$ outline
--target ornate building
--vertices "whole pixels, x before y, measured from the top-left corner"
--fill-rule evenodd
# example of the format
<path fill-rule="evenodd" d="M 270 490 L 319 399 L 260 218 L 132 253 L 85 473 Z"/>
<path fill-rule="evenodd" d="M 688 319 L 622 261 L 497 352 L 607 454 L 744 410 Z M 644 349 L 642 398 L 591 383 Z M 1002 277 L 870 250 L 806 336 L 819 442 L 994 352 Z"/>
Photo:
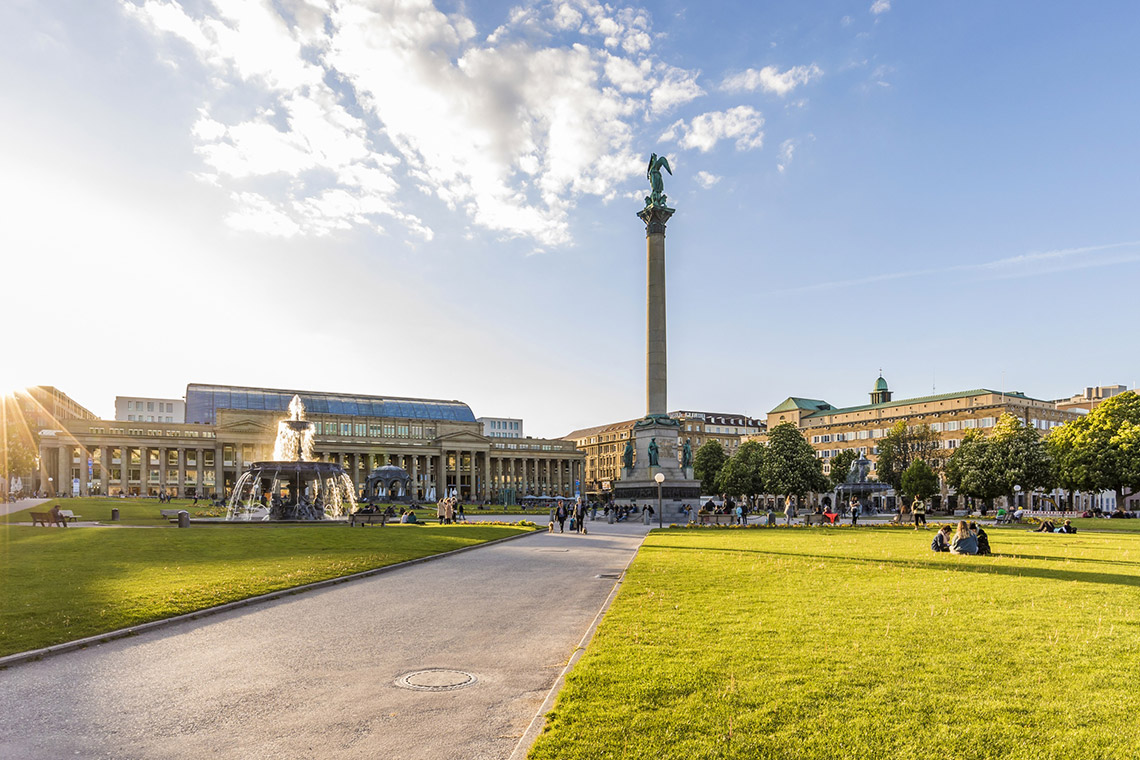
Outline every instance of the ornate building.
<path fill-rule="evenodd" d="M 82 494 L 172 495 L 177 496 L 228 494 L 248 463 L 271 459 L 276 430 L 294 394 L 300 395 L 316 428 L 315 454 L 318 459 L 339 462 L 360 490 L 372 469 L 388 464 L 400 465 L 410 474 L 412 495 L 418 500 L 454 492 L 469 501 L 512 501 L 527 494 L 573 496 L 582 474 L 583 456 L 570 442 L 532 438 L 494 439 L 485 436 L 469 407 L 461 402 L 193 384 L 187 387 L 185 424 L 76 419 L 63 421 L 59 433 L 41 438 L 41 482 L 54 484 L 54 491 Z"/>

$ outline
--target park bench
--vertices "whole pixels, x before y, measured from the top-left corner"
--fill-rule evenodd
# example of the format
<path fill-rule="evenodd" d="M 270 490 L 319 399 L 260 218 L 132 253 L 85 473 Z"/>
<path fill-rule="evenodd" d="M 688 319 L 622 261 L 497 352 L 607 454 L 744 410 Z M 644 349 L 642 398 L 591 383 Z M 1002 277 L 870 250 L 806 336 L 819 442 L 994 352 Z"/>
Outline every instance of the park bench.
<path fill-rule="evenodd" d="M 40 524 L 47 528 L 49 523 L 56 526 L 66 527 L 66 520 L 62 519 L 58 520 L 53 516 L 51 512 L 31 512 L 30 515 L 33 521 L 33 526 Z"/>
<path fill-rule="evenodd" d="M 699 514 L 700 525 L 720 525 L 722 524 L 729 525 L 734 523 L 736 519 L 735 515 L 715 513 L 713 514 Z"/>
<path fill-rule="evenodd" d="M 177 509 L 161 509 L 160 513 L 163 518 L 173 519 L 177 519 L 179 512 L 185 510 Z"/>
<path fill-rule="evenodd" d="M 75 514 L 72 510 L 60 510 L 60 515 L 66 520 L 71 522 L 75 522 L 82 517 Z"/>
<path fill-rule="evenodd" d="M 914 524 L 914 516 L 912 512 L 908 512 L 900 515 L 898 514 L 892 519 L 890 524 L 895 525 Z"/>
<path fill-rule="evenodd" d="M 804 515 L 804 526 L 811 526 L 812 524 L 823 525 L 825 518 L 823 514 L 808 513 Z"/>
<path fill-rule="evenodd" d="M 370 526 L 378 522 L 383 528 L 388 520 L 388 515 L 381 513 L 354 513 L 350 515 L 350 528 L 358 524 L 362 526 L 366 524 Z"/>

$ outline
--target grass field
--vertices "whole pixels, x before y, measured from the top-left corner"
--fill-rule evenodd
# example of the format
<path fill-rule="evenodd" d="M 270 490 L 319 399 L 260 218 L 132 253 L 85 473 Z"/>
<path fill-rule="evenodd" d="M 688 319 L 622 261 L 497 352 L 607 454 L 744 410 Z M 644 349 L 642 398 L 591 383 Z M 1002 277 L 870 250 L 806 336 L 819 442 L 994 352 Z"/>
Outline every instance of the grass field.
<path fill-rule="evenodd" d="M 0 525 L 0 655 L 11 654 L 209 607 L 275 590 L 341 576 L 512 535 L 527 528 L 492 526 L 399 526 L 369 528 L 286 526 L 221 526 L 183 530 L 171 527 L 141 528 L 41 528 Z"/>
<path fill-rule="evenodd" d="M 164 525 L 169 523 L 168 518 L 161 517 L 160 509 L 186 509 L 192 517 L 225 516 L 225 508 L 210 508 L 208 502 L 201 501 L 195 506 L 192 499 L 178 499 L 168 503 L 160 503 L 155 499 L 91 497 L 52 500 L 40 506 L 24 510 L 0 517 L 0 523 L 31 523 L 30 511 L 46 511 L 54 503 L 58 503 L 62 509 L 69 509 L 86 521 L 111 522 L 111 509 L 117 508 L 120 512 L 120 523 L 127 525 Z M 477 519 L 507 514 L 518 515 L 537 515 L 544 518 L 549 510 L 531 508 L 492 506 L 485 510 L 478 510 L 472 505 L 465 505 L 468 520 Z M 432 506 L 415 510 L 418 519 L 435 521 L 436 517 L 436 507 Z M 407 505 L 394 504 L 397 514 Z"/>
<path fill-rule="evenodd" d="M 1013 528 L 989 530 L 996 556 L 972 557 L 930 553 L 930 531 L 794 529 L 766 530 L 666 530 L 649 536 L 589 648 L 571 673 L 529 758 L 860 758 L 998 758 L 1078 760 L 1140 757 L 1140 722 L 1135 715 L 1140 685 L 1140 536 L 1125 534 L 1040 535 Z"/>

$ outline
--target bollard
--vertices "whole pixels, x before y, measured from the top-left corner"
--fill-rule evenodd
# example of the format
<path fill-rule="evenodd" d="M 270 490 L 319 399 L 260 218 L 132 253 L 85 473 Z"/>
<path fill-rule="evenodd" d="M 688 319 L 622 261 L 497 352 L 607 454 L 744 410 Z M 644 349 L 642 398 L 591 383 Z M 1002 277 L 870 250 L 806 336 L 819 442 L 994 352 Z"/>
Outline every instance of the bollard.
<path fill-rule="evenodd" d="M 642 511 L 643 518 L 643 522 L 646 526 L 650 524 L 650 515 L 648 509 L 643 508 Z"/>
<path fill-rule="evenodd" d="M 616 507 L 612 507 L 607 513 L 607 520 L 608 524 L 614 524 Z"/>
<path fill-rule="evenodd" d="M 177 515 L 179 528 L 188 528 L 190 525 L 190 517 L 188 511 L 184 510 L 180 510 Z"/>
<path fill-rule="evenodd" d="M 120 512 L 118 508 L 112 508 L 111 513 L 111 521 L 120 521 Z"/>

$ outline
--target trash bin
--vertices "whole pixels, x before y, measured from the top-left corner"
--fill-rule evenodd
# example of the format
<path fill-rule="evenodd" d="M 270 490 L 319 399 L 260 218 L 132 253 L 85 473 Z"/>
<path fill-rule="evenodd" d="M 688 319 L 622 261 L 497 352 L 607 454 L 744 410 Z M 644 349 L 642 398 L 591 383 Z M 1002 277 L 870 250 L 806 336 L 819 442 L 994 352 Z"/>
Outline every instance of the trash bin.
<path fill-rule="evenodd" d="M 111 513 L 111 521 L 120 521 L 120 512 L 118 508 L 112 508 Z"/>
<path fill-rule="evenodd" d="M 184 510 L 180 510 L 177 515 L 179 528 L 188 528 L 190 524 L 190 517 L 188 511 Z"/>

